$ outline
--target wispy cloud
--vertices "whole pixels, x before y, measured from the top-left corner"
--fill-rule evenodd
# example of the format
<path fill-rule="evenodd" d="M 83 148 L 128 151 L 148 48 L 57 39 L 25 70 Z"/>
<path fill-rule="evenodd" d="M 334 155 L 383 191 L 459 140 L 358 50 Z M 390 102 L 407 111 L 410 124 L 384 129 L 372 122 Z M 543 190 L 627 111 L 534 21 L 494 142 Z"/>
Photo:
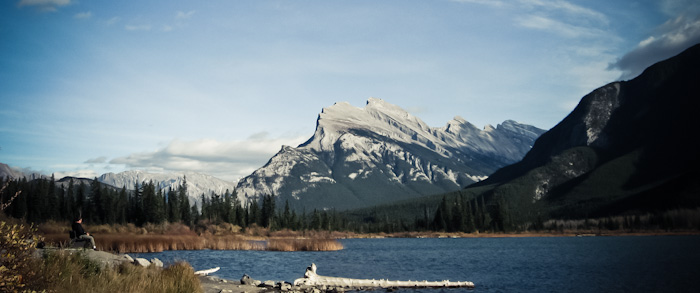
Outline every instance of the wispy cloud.
<path fill-rule="evenodd" d="M 197 11 L 192 10 L 192 11 L 185 12 L 181 11 L 177 11 L 176 16 L 177 19 L 188 19 L 192 17 L 195 13 Z"/>
<path fill-rule="evenodd" d="M 535 15 L 528 15 L 528 16 L 517 18 L 516 23 L 523 27 L 551 32 L 569 38 L 605 37 L 607 33 L 599 29 L 588 27 L 574 25 L 543 16 Z"/>
<path fill-rule="evenodd" d="M 602 22 L 607 25 L 609 23 L 609 19 L 603 13 L 568 2 L 560 0 L 520 0 L 519 2 L 527 7 L 540 8 L 559 14 L 563 13 L 569 16 L 574 16 L 578 19 L 582 18 L 598 22 Z"/>
<path fill-rule="evenodd" d="M 92 13 L 89 11 L 85 12 L 83 12 L 75 14 L 74 17 L 74 18 L 79 19 L 88 19 L 92 17 Z"/>
<path fill-rule="evenodd" d="M 568 37 L 575 37 L 596 35 L 600 35 L 600 30 L 591 29 L 591 27 L 597 27 L 609 25 L 609 19 L 605 14 L 567 1 L 559 0 L 522 0 L 505 2 L 499 1 L 477 0 L 453 0 L 454 2 L 486 5 L 511 10 L 517 15 L 515 23 L 520 26 L 527 28 L 550 31 Z"/>
<path fill-rule="evenodd" d="M 502 1 L 498 0 L 451 0 L 452 2 L 465 3 L 475 4 L 493 6 L 503 6 L 506 4 Z"/>
<path fill-rule="evenodd" d="M 152 28 L 152 26 L 148 24 L 143 24 L 145 25 L 125 25 L 125 29 L 129 31 L 150 31 Z"/>
<path fill-rule="evenodd" d="M 50 12 L 57 11 L 58 7 L 67 5 L 71 3 L 71 0 L 22 0 L 18 3 L 18 7 L 29 6 L 35 7 L 40 10 Z"/>
<path fill-rule="evenodd" d="M 113 17 L 106 21 L 106 24 L 111 26 L 112 25 L 113 25 L 119 22 L 120 20 L 121 22 L 121 18 L 116 16 L 114 17 Z"/>
<path fill-rule="evenodd" d="M 657 33 L 641 41 L 637 47 L 610 65 L 608 69 L 620 69 L 623 73 L 620 79 L 630 79 L 638 75 L 647 67 L 658 61 L 668 58 L 677 54 L 691 46 L 700 43 L 700 14 L 691 15 L 683 14 L 666 22 L 660 26 Z"/>
<path fill-rule="evenodd" d="M 107 158 L 105 156 L 101 156 L 101 157 L 89 159 L 84 162 L 84 163 L 89 164 L 102 164 L 107 162 Z"/>
<path fill-rule="evenodd" d="M 136 153 L 123 157 L 111 160 L 109 164 L 120 164 L 130 168 L 158 171 L 192 171 L 210 174 L 223 179 L 232 180 L 246 176 L 261 166 L 284 145 L 290 145 L 295 146 L 304 141 L 304 137 L 282 138 L 271 138 L 265 133 L 258 133 L 245 140 L 229 141 L 225 142 L 209 139 L 190 141 L 173 140 L 166 146 L 155 151 Z"/>

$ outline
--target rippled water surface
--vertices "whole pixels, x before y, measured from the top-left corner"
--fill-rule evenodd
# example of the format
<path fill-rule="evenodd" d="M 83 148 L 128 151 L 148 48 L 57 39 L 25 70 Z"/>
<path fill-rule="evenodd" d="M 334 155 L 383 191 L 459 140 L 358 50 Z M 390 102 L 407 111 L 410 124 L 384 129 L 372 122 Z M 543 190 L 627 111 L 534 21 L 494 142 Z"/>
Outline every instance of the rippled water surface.
<path fill-rule="evenodd" d="M 355 239 L 341 240 L 345 250 L 333 252 L 285 252 L 204 250 L 200 251 L 168 251 L 160 253 L 135 254 L 149 259 L 156 257 L 167 263 L 179 260 L 186 260 L 197 270 L 222 267 L 215 275 L 227 279 L 238 280 L 245 273 L 258 280 L 284 280 L 290 282 L 303 276 L 306 267 L 316 262 L 319 275 L 398 280 L 431 280 L 473 281 L 476 286 L 473 292 L 619 292 L 623 291 L 642 292 L 656 291 L 671 292 L 694 291 L 700 288 L 700 236 L 625 236 L 621 237 L 549 237 L 503 238 L 417 239 Z M 436 293 L 442 290 L 425 290 Z"/>

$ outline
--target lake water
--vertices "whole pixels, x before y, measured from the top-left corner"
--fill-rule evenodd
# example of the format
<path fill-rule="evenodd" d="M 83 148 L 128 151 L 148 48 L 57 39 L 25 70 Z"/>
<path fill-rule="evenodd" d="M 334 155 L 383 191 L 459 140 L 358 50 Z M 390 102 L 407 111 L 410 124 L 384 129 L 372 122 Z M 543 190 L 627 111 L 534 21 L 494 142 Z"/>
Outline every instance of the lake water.
<path fill-rule="evenodd" d="M 473 281 L 476 287 L 473 292 L 644 292 L 654 291 L 671 292 L 697 291 L 700 286 L 700 236 L 621 236 L 617 237 L 548 237 L 502 238 L 416 239 L 353 239 L 341 240 L 345 250 L 330 252 L 288 252 L 203 250 L 199 251 L 168 251 L 160 253 L 145 253 L 132 255 L 150 259 L 156 256 L 167 264 L 180 259 L 187 261 L 197 270 L 222 267 L 214 276 L 238 281 L 244 273 L 258 280 L 282 280 L 290 282 L 303 276 L 306 267 L 313 263 L 317 264 L 319 275 L 359 278 L 400 280 L 459 281 Z M 435 290 L 422 290 L 426 292 L 459 291 L 463 289 Z M 409 293 L 418 290 L 401 290 Z"/>

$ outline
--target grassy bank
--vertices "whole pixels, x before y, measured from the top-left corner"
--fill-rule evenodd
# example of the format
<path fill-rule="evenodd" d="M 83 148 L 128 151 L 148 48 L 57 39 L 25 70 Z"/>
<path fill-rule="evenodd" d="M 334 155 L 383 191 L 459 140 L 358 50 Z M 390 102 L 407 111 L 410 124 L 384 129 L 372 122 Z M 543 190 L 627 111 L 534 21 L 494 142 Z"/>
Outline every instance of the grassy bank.
<path fill-rule="evenodd" d="M 173 264 L 163 269 L 158 268 L 154 266 L 146 267 L 137 266 L 130 263 L 123 263 L 115 268 L 105 267 L 79 254 L 70 255 L 59 252 L 50 252 L 40 259 L 38 272 L 39 278 L 29 286 L 34 290 L 47 290 L 51 292 L 159 292 L 203 292 L 198 278 L 194 275 L 194 271 L 190 265 L 183 262 Z"/>
<path fill-rule="evenodd" d="M 178 263 L 171 265 L 164 269 L 151 266 L 147 268 L 127 263 L 122 263 L 116 267 L 111 267 L 89 258 L 81 253 L 70 253 L 64 250 L 45 250 L 37 254 L 36 244 L 43 240 L 32 225 L 26 225 L 13 219 L 0 218 L 0 282 L 0 292 L 202 292 L 201 285 L 191 266 L 186 263 Z"/>

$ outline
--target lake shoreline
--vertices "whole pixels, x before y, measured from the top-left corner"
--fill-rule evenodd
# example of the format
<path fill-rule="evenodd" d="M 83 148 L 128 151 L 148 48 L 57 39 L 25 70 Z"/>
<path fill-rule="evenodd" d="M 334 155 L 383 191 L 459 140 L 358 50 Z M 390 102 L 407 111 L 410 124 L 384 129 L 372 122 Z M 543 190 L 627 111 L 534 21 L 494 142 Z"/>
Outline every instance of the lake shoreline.
<path fill-rule="evenodd" d="M 516 232 L 506 233 L 502 232 L 494 233 L 490 232 L 478 233 L 467 233 L 457 232 L 453 233 L 435 232 L 411 232 L 393 233 L 389 234 L 385 233 L 348 235 L 345 237 L 338 237 L 335 239 L 345 239 L 398 238 L 508 238 L 531 237 L 592 237 L 597 236 L 601 237 L 622 236 L 673 236 L 696 235 L 700 235 L 700 231 L 635 231 L 631 232 L 615 231 L 582 231 L 576 232 L 572 231 L 568 232 Z"/>

